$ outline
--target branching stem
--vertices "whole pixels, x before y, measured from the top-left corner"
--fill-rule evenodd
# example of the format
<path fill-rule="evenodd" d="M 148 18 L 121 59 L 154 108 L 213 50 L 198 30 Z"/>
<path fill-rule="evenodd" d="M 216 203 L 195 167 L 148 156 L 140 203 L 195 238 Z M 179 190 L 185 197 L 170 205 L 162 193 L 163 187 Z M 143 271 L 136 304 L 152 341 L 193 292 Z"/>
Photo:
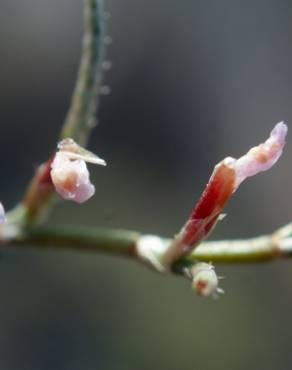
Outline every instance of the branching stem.
<path fill-rule="evenodd" d="M 280 257 L 292 257 L 292 223 L 269 235 L 243 240 L 228 240 L 199 243 L 209 232 L 219 216 L 221 209 L 228 197 L 224 194 L 214 198 L 214 187 L 209 186 L 209 194 L 204 193 L 203 200 L 195 210 L 185 228 L 181 239 L 169 239 L 156 236 L 143 235 L 133 231 L 77 227 L 53 227 L 39 226 L 45 211 L 51 208 L 55 192 L 51 179 L 51 158 L 38 169 L 27 190 L 20 205 L 7 214 L 7 221 L 0 229 L 0 243 L 4 246 L 12 246 L 18 248 L 24 248 L 33 247 L 39 249 L 51 248 L 63 250 L 75 250 L 79 252 L 102 252 L 131 258 L 149 265 L 155 270 L 161 272 L 175 272 L 186 276 L 186 269 L 198 261 L 217 263 L 254 262 L 270 260 Z M 69 137 L 75 140 L 78 144 L 85 146 L 94 125 L 102 79 L 102 63 L 104 55 L 104 17 L 101 4 L 102 0 L 84 0 L 84 33 L 81 60 L 76 83 L 69 110 L 60 135 L 61 139 Z M 215 196 L 221 188 L 216 180 Z M 210 188 L 214 203 L 210 202 Z M 165 257 L 169 257 L 169 263 L 165 263 Z M 193 246 L 185 252 L 184 247 Z M 208 271 L 214 271 L 209 265 Z M 227 195 L 233 192 L 233 187 Z M 199 223 L 203 220 L 203 226 Z M 218 204 L 222 207 L 216 208 Z"/>
<path fill-rule="evenodd" d="M 137 260 L 144 260 L 137 254 L 137 246 L 140 240 L 145 236 L 137 232 L 124 230 L 83 227 L 49 227 L 41 226 L 37 228 L 29 228 L 18 230 L 14 233 L 10 231 L 5 232 L 5 225 L 2 234 L 2 238 L 6 246 L 11 245 L 21 248 L 34 247 L 32 248 L 43 249 L 50 248 L 58 250 L 74 250 L 87 253 L 89 252 L 104 253 L 133 258 Z M 177 273 L 182 268 L 190 265 L 197 261 L 211 262 L 215 263 L 258 262 L 276 259 L 280 257 L 284 258 L 288 257 L 292 257 L 292 223 L 280 229 L 273 234 L 244 240 L 233 240 L 211 241 L 204 242 L 197 247 L 192 253 L 180 259 L 173 268 Z M 171 240 L 166 238 L 160 238 L 166 249 L 161 251 L 156 255 L 157 261 L 171 244 Z"/>

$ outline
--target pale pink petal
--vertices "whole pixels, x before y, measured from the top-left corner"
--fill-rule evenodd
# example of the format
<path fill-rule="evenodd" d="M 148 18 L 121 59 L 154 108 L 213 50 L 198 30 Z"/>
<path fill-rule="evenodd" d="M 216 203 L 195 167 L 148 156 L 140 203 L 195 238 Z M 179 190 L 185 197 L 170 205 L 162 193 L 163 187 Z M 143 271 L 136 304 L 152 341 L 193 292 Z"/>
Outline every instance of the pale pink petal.
<path fill-rule="evenodd" d="M 271 132 L 270 137 L 263 143 L 249 150 L 248 153 L 238 159 L 228 158 L 225 159 L 225 163 L 234 168 L 236 172 L 235 191 L 241 183 L 243 181 L 248 177 L 254 176 L 260 172 L 265 171 L 271 168 L 277 161 L 281 155 L 283 150 L 288 129 L 287 125 L 283 122 L 279 122 L 274 128 Z"/>
<path fill-rule="evenodd" d="M 78 203 L 82 203 L 89 199 L 95 192 L 94 185 L 90 183 L 89 173 L 85 161 L 80 159 L 74 160 L 70 159 L 67 153 L 60 151 L 56 155 L 52 163 L 51 168 L 51 178 L 57 192 L 65 199 L 74 201 Z"/>

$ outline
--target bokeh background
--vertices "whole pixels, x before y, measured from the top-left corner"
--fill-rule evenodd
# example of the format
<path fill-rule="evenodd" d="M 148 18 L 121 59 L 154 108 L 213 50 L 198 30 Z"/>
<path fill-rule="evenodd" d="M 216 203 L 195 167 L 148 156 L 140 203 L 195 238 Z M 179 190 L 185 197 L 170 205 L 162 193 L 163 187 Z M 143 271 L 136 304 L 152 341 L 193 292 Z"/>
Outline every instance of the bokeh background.
<path fill-rule="evenodd" d="M 90 148 L 109 162 L 107 169 L 92 168 L 97 193 L 93 200 L 82 206 L 62 202 L 54 211 L 50 223 L 55 224 L 76 224 L 126 228 L 172 236 L 181 226 L 206 182 L 215 163 L 228 155 L 238 156 L 266 137 L 273 125 L 280 120 L 292 121 L 292 25 L 292 8 L 290 0 L 180 0 L 105 0 L 105 6 L 112 16 L 107 26 L 114 41 L 107 52 L 113 67 L 105 79 L 112 93 L 102 99 L 98 127 L 91 138 Z M 0 370 L 133 370 L 254 369 L 259 370 L 290 369 L 292 365 L 292 260 L 256 265 L 218 266 L 218 273 L 227 277 L 222 284 L 227 294 L 218 301 L 200 299 L 191 291 L 188 282 L 178 277 L 161 277 L 130 261 L 102 255 L 12 249 L 3 253 L 0 264 Z M 56 138 L 67 109 L 77 70 L 82 29 L 82 0 L 0 0 L 0 118 L 1 198 L 8 209 L 18 201 L 36 165 L 45 160 L 56 143 Z M 272 231 L 292 219 L 292 177 L 291 173 L 292 141 L 290 137 L 283 157 L 274 169 L 245 183 L 227 206 L 228 216 L 211 237 L 216 238 L 248 237 Z"/>

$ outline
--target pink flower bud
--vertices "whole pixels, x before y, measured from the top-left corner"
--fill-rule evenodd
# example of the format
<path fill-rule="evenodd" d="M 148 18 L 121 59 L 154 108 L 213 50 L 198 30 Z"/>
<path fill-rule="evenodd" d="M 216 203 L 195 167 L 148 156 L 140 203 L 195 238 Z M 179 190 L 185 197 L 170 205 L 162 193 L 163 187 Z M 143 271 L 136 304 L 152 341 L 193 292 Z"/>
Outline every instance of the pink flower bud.
<path fill-rule="evenodd" d="M 214 227 L 219 219 L 224 206 L 231 196 L 245 179 L 258 173 L 270 169 L 276 162 L 282 153 L 288 128 L 283 122 L 279 122 L 272 131 L 269 138 L 263 143 L 249 150 L 248 153 L 238 159 L 228 157 L 216 165 L 209 181 L 199 200 L 196 204 L 189 218 L 169 249 L 165 254 L 165 263 L 169 265 L 182 256 L 188 253 L 200 243 L 203 239 L 207 237 Z"/>
<path fill-rule="evenodd" d="M 64 199 L 68 200 L 72 200 L 78 203 L 82 203 L 89 199 L 96 192 L 94 186 L 90 183 L 89 174 L 85 161 L 80 159 L 76 160 L 72 160 L 68 157 L 67 153 L 59 152 L 56 155 L 51 167 L 51 178 L 56 190 Z"/>
<path fill-rule="evenodd" d="M 248 153 L 236 160 L 232 157 L 228 157 L 216 165 L 213 173 L 201 197 L 195 207 L 189 219 L 178 237 L 178 242 L 186 247 L 198 245 L 210 232 L 216 223 L 224 206 L 233 193 L 246 178 L 255 175 L 272 167 L 280 157 L 282 153 L 288 128 L 283 122 L 276 124 L 269 137 L 264 143 L 250 149 Z"/>
<path fill-rule="evenodd" d="M 57 192 L 65 199 L 74 201 L 78 203 L 83 203 L 95 194 L 95 186 L 90 182 L 89 173 L 86 164 L 86 160 L 93 163 L 105 165 L 104 161 L 91 153 L 80 147 L 71 139 L 64 139 L 58 146 L 59 150 L 56 154 L 51 166 L 51 178 Z"/>

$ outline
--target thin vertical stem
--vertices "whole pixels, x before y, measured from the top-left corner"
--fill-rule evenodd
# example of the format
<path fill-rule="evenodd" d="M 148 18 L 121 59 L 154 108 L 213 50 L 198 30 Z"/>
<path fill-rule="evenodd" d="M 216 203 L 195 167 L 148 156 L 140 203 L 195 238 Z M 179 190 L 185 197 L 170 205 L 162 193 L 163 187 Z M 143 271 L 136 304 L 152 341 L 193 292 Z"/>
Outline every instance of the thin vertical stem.
<path fill-rule="evenodd" d="M 104 21 L 102 4 L 102 0 L 84 0 L 84 33 L 82 47 L 82 55 L 80 63 L 76 85 L 72 96 L 69 110 L 67 114 L 61 134 L 61 139 L 68 137 L 72 138 L 81 145 L 85 146 L 91 131 L 95 124 L 96 120 L 95 116 L 98 108 L 98 98 L 100 91 L 102 80 L 102 64 L 104 53 Z"/>

